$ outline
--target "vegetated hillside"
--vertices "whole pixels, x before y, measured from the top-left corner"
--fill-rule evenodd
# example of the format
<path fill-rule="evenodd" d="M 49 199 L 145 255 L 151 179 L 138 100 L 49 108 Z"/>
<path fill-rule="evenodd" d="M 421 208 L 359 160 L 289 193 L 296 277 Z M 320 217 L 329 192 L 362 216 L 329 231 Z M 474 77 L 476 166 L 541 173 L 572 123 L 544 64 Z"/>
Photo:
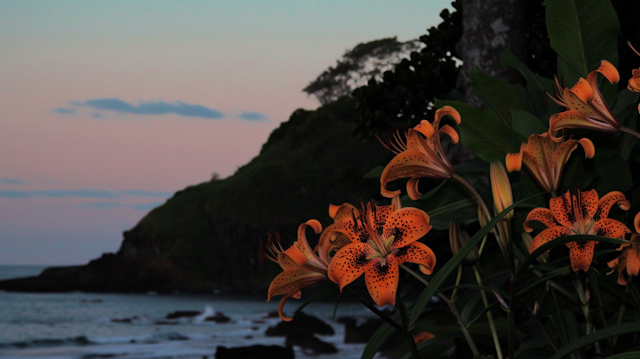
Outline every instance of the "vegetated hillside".
<path fill-rule="evenodd" d="M 279 231 L 287 245 L 295 239 L 297 226 L 308 219 L 317 218 L 325 227 L 332 222 L 328 215 L 329 203 L 339 204 L 345 202 L 357 203 L 361 199 L 365 201 L 380 190 L 378 179 L 364 179 L 363 175 L 391 155 L 378 143 L 365 143 L 351 135 L 355 111 L 353 101 L 346 98 L 311 111 L 297 109 L 287 121 L 272 133 L 257 157 L 228 178 L 194 185 L 178 192 L 163 205 L 153 210 L 127 233 L 117 256 L 123 261 L 142 261 L 152 266 L 171 267 L 181 279 L 196 285 L 209 283 L 232 284 L 267 283 L 279 269 L 277 265 L 270 263 L 263 264 L 260 257 L 260 244 L 265 243 L 268 232 Z"/>

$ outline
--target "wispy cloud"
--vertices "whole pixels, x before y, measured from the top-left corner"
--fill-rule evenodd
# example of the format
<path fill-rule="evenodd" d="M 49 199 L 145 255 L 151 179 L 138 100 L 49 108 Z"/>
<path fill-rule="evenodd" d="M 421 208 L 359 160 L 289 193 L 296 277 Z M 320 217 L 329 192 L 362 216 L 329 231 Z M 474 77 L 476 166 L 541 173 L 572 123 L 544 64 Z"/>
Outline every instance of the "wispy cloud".
<path fill-rule="evenodd" d="M 205 106 L 196 104 L 190 104 L 179 101 L 168 103 L 163 101 L 149 102 L 139 102 L 136 106 L 116 98 L 102 98 L 98 99 L 92 99 L 81 102 L 77 101 L 69 103 L 76 108 L 65 109 L 67 108 L 58 108 L 54 110 L 59 113 L 68 114 L 75 113 L 77 107 L 87 107 L 99 111 L 109 111 L 139 115 L 154 115 L 175 114 L 186 117 L 192 117 L 210 119 L 218 119 L 224 117 L 223 113 Z M 91 115 L 101 119 L 102 114 L 98 112 Z"/>
<path fill-rule="evenodd" d="M 78 111 L 74 108 L 60 108 L 60 107 L 53 110 L 55 112 L 61 114 L 69 115 L 70 114 L 76 114 L 77 112 Z"/>
<path fill-rule="evenodd" d="M 17 185 L 28 184 L 28 182 L 16 179 L 8 178 L 0 178 L 0 184 L 8 184 Z"/>
<path fill-rule="evenodd" d="M 93 190 L 91 189 L 80 189 L 78 190 L 38 190 L 30 191 L 8 190 L 0 190 L 0 197 L 9 198 L 24 198 L 43 197 L 66 198 L 94 198 L 115 199 L 129 197 L 144 197 L 167 198 L 173 194 L 169 192 L 156 192 L 136 190 L 120 191 Z"/>
<path fill-rule="evenodd" d="M 257 112 L 242 112 L 238 117 L 238 118 L 252 121 L 257 121 L 264 120 L 268 118 L 266 114 L 261 113 Z"/>
<path fill-rule="evenodd" d="M 117 98 L 100 98 L 81 101 L 75 101 L 69 102 L 67 107 L 59 107 L 54 109 L 53 112 L 65 115 L 74 115 L 79 113 L 83 107 L 90 110 L 85 114 L 98 119 L 109 118 L 105 113 L 129 114 L 138 115 L 155 115 L 174 114 L 185 117 L 209 119 L 236 118 L 251 121 L 256 121 L 267 120 L 268 116 L 264 113 L 249 111 L 242 111 L 239 115 L 231 114 L 224 114 L 223 112 L 198 104 L 191 104 L 180 101 L 169 102 L 159 101 L 141 101 L 136 104 L 132 104 Z"/>

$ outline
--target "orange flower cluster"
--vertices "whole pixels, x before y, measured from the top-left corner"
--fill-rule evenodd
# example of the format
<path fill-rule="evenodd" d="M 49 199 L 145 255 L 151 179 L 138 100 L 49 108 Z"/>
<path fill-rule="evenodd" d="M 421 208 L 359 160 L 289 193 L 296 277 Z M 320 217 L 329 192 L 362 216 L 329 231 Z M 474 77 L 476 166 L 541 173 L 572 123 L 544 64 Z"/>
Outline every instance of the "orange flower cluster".
<path fill-rule="evenodd" d="M 348 203 L 338 206 L 330 205 L 329 212 L 335 223 L 322 230 L 322 225 L 316 220 L 310 220 L 299 227 L 297 240 L 292 247 L 286 250 L 270 241 L 267 258 L 280 264 L 283 270 L 271 283 L 268 294 L 268 300 L 277 295 L 284 295 L 279 307 L 279 316 L 286 321 L 292 320 L 282 313 L 285 302 L 291 297 L 300 298 L 300 289 L 328 278 L 339 285 L 340 290 L 364 274 L 366 286 L 374 301 L 379 307 L 388 304 L 394 305 L 398 283 L 399 265 L 405 262 L 418 263 L 423 274 L 431 274 L 436 262 L 435 255 L 428 246 L 418 242 L 431 228 L 429 216 L 423 211 L 413 208 L 401 208 L 397 196 L 391 205 L 379 206 L 371 202 L 359 209 Z M 308 226 L 318 233 L 322 232 L 317 247 L 312 251 L 306 238 L 305 231 Z"/>
<path fill-rule="evenodd" d="M 629 242 L 621 245 L 617 250 L 622 251 L 619 257 L 609 262 L 608 261 L 608 266 L 613 269 L 618 271 L 619 275 L 617 281 L 620 285 L 627 285 L 627 281 L 624 276 L 624 272 L 626 272 L 628 276 L 638 276 L 640 269 L 640 254 L 639 250 L 640 242 L 640 211 L 635 217 L 634 222 L 636 233 L 632 234 L 631 238 Z"/>
<path fill-rule="evenodd" d="M 529 249 L 530 253 L 551 240 L 566 236 L 588 234 L 623 239 L 626 233 L 630 233 L 629 229 L 622 223 L 616 220 L 607 218 L 610 210 L 614 204 L 625 210 L 629 209 L 630 203 L 621 192 L 611 192 L 599 199 L 597 192 L 593 190 L 583 192 L 578 190 L 577 195 L 571 195 L 568 190 L 563 196 L 550 199 L 549 208 L 535 208 L 528 214 L 524 223 L 524 227 L 527 232 L 533 232 L 530 221 L 537 221 L 548 227 L 537 235 L 533 240 Z M 570 260 L 571 266 L 574 271 L 582 270 L 586 272 L 589 268 L 594 254 L 594 248 L 598 241 L 567 242 L 566 246 L 570 248 Z"/>

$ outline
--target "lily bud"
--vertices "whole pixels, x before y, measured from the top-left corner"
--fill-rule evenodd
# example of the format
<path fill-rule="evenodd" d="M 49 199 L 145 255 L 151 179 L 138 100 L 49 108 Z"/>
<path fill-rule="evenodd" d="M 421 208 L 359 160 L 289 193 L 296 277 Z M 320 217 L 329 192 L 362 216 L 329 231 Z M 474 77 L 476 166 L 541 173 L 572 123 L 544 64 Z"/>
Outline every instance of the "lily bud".
<path fill-rule="evenodd" d="M 497 215 L 505 209 L 513 204 L 513 199 L 512 192 L 507 172 L 501 162 L 497 161 L 492 161 L 490 165 L 490 172 L 491 184 L 495 211 Z M 514 211 L 512 210 L 503 218 L 508 219 L 512 219 Z"/>
<path fill-rule="evenodd" d="M 522 239 L 524 244 L 528 251 L 530 249 L 533 238 L 529 233 L 524 232 L 520 235 L 522 235 Z M 536 259 L 539 263 L 543 264 L 548 262 L 549 258 L 549 254 L 550 253 L 546 252 L 545 253 L 541 255 Z"/>
<path fill-rule="evenodd" d="M 458 220 L 451 220 L 449 228 L 449 234 L 450 244 L 453 254 L 457 254 L 460 249 L 470 241 L 470 236 L 466 231 L 462 231 L 459 224 Z M 469 266 L 472 265 L 479 260 L 480 256 L 477 246 L 471 250 L 463 260 L 462 263 Z"/>

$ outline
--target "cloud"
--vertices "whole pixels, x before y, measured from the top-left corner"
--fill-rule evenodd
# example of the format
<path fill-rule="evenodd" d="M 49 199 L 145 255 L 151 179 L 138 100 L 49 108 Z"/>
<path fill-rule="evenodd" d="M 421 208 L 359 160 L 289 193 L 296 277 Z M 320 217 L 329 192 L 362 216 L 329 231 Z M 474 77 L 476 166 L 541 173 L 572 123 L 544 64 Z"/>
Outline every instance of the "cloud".
<path fill-rule="evenodd" d="M 252 121 L 257 121 L 264 120 L 268 118 L 266 114 L 255 112 L 242 112 L 238 117 L 238 118 Z"/>
<path fill-rule="evenodd" d="M 120 113 L 126 113 L 138 115 L 152 115 L 175 114 L 182 116 L 210 119 L 218 119 L 225 116 L 220 112 L 202 105 L 194 104 L 189 104 L 179 101 L 171 103 L 167 103 L 163 101 L 151 102 L 141 102 L 136 106 L 116 98 L 102 98 L 100 99 L 93 99 L 82 102 L 70 102 L 71 105 L 78 107 L 88 107 L 94 110 L 103 111 L 112 111 Z M 61 113 L 71 113 L 58 111 L 60 110 L 66 111 L 67 109 L 58 108 L 54 111 Z M 93 117 L 99 117 L 101 113 L 94 113 Z"/>
<path fill-rule="evenodd" d="M 17 185 L 24 184 L 28 184 L 28 182 L 16 179 L 8 178 L 0 178 L 0 184 L 19 184 Z"/>
<path fill-rule="evenodd" d="M 180 116 L 207 119 L 219 119 L 227 117 L 232 117 L 250 121 L 256 121 L 267 120 L 268 116 L 264 113 L 249 111 L 243 111 L 238 115 L 226 115 L 220 111 L 197 104 L 190 104 L 180 101 L 176 101 L 169 103 L 162 101 L 142 101 L 135 105 L 116 98 L 100 98 L 81 101 L 74 101 L 67 103 L 72 107 L 57 107 L 53 111 L 60 114 L 71 115 L 77 114 L 80 108 L 87 108 L 91 110 L 86 114 L 94 118 L 103 119 L 108 117 L 103 113 L 107 111 L 123 114 L 144 115 L 154 115 L 175 114 Z"/>
<path fill-rule="evenodd" d="M 60 114 L 76 114 L 77 112 L 78 111 L 74 108 L 59 108 L 61 107 L 54 109 L 53 111 Z"/>
<path fill-rule="evenodd" d="M 97 190 L 87 189 L 80 189 L 78 190 L 44 190 L 28 191 L 6 190 L 0 190 L 0 197 L 9 198 L 30 198 L 37 197 L 70 198 L 94 198 L 115 199 L 129 197 L 144 197 L 167 198 L 173 195 L 169 192 L 155 192 L 138 190 L 116 191 Z"/>

